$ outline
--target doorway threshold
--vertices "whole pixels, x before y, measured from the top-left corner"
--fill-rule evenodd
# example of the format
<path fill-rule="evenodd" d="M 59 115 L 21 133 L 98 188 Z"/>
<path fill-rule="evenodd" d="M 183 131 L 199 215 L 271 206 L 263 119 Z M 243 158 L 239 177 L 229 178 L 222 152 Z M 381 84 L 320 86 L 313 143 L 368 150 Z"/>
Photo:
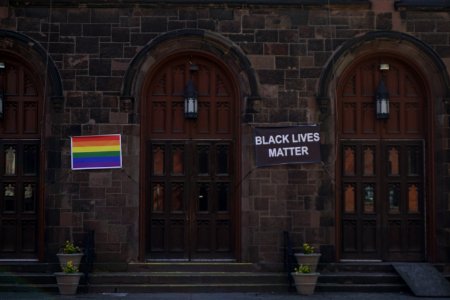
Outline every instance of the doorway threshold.
<path fill-rule="evenodd" d="M 345 263 L 380 263 L 384 261 L 377 259 L 376 259 L 341 259 L 340 262 Z"/>
<path fill-rule="evenodd" d="M 237 261 L 234 259 L 186 259 L 146 259 L 145 262 L 149 262 L 149 263 L 153 262 L 157 263 L 157 262 L 161 263 L 166 262 L 174 262 L 193 263 L 234 263 Z"/>
<path fill-rule="evenodd" d="M 3 262 L 37 262 L 40 260 L 36 259 L 11 259 L 5 258 L 7 259 L 0 259 L 0 263 Z"/>

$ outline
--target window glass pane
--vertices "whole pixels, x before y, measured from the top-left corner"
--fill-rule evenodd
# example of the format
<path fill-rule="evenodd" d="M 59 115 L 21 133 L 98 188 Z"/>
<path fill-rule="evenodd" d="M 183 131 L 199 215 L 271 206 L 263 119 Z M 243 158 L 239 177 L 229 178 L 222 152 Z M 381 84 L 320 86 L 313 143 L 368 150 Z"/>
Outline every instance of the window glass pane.
<path fill-rule="evenodd" d="M 4 192 L 3 190 L 4 198 L 4 204 L 3 211 L 6 212 L 15 212 L 16 210 L 16 200 L 15 202 L 16 196 L 16 185 L 14 184 L 9 183 L 4 185 Z"/>
<path fill-rule="evenodd" d="M 164 209 L 164 187 L 163 185 L 159 183 L 155 183 L 152 188 L 153 206 L 152 204 L 153 210 L 153 211 L 158 212 L 163 211 Z"/>
<path fill-rule="evenodd" d="M 344 175 L 355 175 L 355 152 L 354 148 L 350 147 L 346 147 L 344 150 Z"/>
<path fill-rule="evenodd" d="M 228 174 L 228 170 L 229 162 L 228 164 L 229 158 L 229 146 L 227 145 L 219 145 L 217 148 L 217 173 L 222 174 Z"/>
<path fill-rule="evenodd" d="M 408 147 L 407 153 L 408 163 L 408 175 L 413 176 L 419 176 L 421 173 L 422 160 L 421 157 L 421 152 L 419 147 Z"/>
<path fill-rule="evenodd" d="M 410 184 L 408 188 L 408 211 L 411 213 L 418 213 L 419 211 L 419 188 L 414 184 Z"/>
<path fill-rule="evenodd" d="M 182 146 L 177 146 L 172 149 L 172 173 L 175 175 L 182 175 L 184 172 L 184 147 Z"/>
<path fill-rule="evenodd" d="M 198 211 L 208 211 L 208 185 L 206 184 L 201 184 L 200 186 L 199 184 L 198 195 Z"/>
<path fill-rule="evenodd" d="M 356 204 L 355 197 L 355 188 L 353 184 L 349 184 L 345 186 L 344 191 L 345 189 L 344 194 L 345 199 L 344 202 L 344 209 L 346 213 L 353 213 L 356 211 L 355 202 Z"/>
<path fill-rule="evenodd" d="M 23 170 L 24 174 L 28 175 L 32 175 L 37 174 L 38 166 L 38 149 L 36 145 L 24 145 L 24 149 L 23 158 L 24 162 L 23 163 Z"/>
<path fill-rule="evenodd" d="M 5 170 L 4 174 L 7 175 L 16 175 L 16 146 L 14 146 L 8 145 L 10 146 L 5 146 Z"/>
<path fill-rule="evenodd" d="M 28 212 L 34 212 L 35 210 L 35 193 L 36 195 L 35 189 L 35 185 L 33 184 L 26 184 L 24 188 L 23 205 L 23 211 Z"/>
<path fill-rule="evenodd" d="M 375 174 L 374 169 L 374 151 L 373 147 L 368 147 L 364 149 L 364 171 L 363 169 L 364 176 L 372 176 Z"/>
<path fill-rule="evenodd" d="M 198 173 L 201 174 L 208 174 L 209 172 L 209 146 L 203 145 L 197 147 L 198 163 Z"/>
<path fill-rule="evenodd" d="M 176 184 L 172 184 L 172 188 L 171 193 L 172 193 L 171 202 L 171 210 L 174 211 L 182 211 L 183 209 L 183 194 L 184 190 L 183 185 L 182 183 L 178 183 Z"/>
<path fill-rule="evenodd" d="M 228 202 L 229 194 L 229 185 L 224 183 L 220 183 L 222 184 L 218 184 L 217 189 L 218 209 L 218 211 L 228 211 L 228 206 L 229 200 Z"/>
<path fill-rule="evenodd" d="M 364 196 L 363 200 L 364 204 L 364 212 L 367 213 L 372 213 L 375 211 L 374 206 L 374 202 L 375 196 L 374 191 L 374 187 L 372 184 L 368 184 L 364 186 Z"/>
<path fill-rule="evenodd" d="M 153 174 L 156 175 L 163 175 L 164 173 L 164 147 L 161 145 L 154 145 L 153 148 Z"/>
<path fill-rule="evenodd" d="M 388 192 L 389 208 L 389 212 L 392 213 L 399 213 L 400 211 L 400 196 L 399 185 L 397 184 L 389 184 L 388 187 Z"/>
<path fill-rule="evenodd" d="M 388 151 L 389 165 L 388 174 L 392 176 L 398 176 L 399 174 L 399 153 L 397 148 L 395 147 L 391 147 Z"/>

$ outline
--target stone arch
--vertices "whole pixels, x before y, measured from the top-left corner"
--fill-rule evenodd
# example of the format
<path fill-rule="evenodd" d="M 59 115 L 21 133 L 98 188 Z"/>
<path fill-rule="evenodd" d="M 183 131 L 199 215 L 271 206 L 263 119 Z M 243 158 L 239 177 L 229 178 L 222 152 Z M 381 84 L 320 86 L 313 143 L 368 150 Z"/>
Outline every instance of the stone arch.
<path fill-rule="evenodd" d="M 134 119 L 141 126 L 140 155 L 141 165 L 147 165 L 148 151 L 151 140 L 156 140 L 155 136 L 146 135 L 148 120 L 157 119 L 150 117 L 147 108 L 149 98 L 147 94 L 153 78 L 157 78 L 156 73 L 164 69 L 166 65 L 185 57 L 187 62 L 191 57 L 193 61 L 200 61 L 202 66 L 211 66 L 224 76 L 230 84 L 226 84 L 230 89 L 229 97 L 233 103 L 230 121 L 230 131 L 214 131 L 209 133 L 210 137 L 232 140 L 235 144 L 232 157 L 236 157 L 236 165 L 240 166 L 241 136 L 241 131 L 239 115 L 245 114 L 250 112 L 254 101 L 259 99 L 256 75 L 248 59 L 238 47 L 230 41 L 218 34 L 207 31 L 186 29 L 169 32 L 161 35 L 148 43 L 136 56 L 131 62 L 125 75 L 121 92 L 121 107 L 132 105 L 128 111 L 141 116 Z M 151 217 L 146 208 L 148 198 L 145 190 L 141 188 L 140 207 L 139 259 L 142 259 L 151 252 L 147 246 L 150 241 L 146 233 L 153 231 L 147 225 Z M 228 232 L 232 238 L 226 255 L 231 255 L 239 259 L 240 253 L 240 233 L 239 229 L 240 219 L 240 197 L 235 196 L 233 202 L 233 215 L 229 221 L 232 225 Z M 204 133 L 191 136 L 178 134 L 175 139 L 189 139 L 191 144 L 208 136 Z M 140 175 L 141 184 L 145 184 L 151 176 L 145 172 L 145 168 L 140 168 Z M 234 178 L 240 178 L 240 170 L 238 166 L 233 174 Z M 171 131 L 162 132 L 162 136 L 170 137 Z M 234 195 L 239 195 L 240 191 L 236 190 Z M 191 253 L 192 248 L 183 253 Z M 169 250 L 165 255 L 172 255 Z M 199 72 L 203 72 L 201 66 Z"/>
<path fill-rule="evenodd" d="M 440 57 L 429 45 L 414 37 L 403 33 L 378 31 L 380 32 L 371 32 L 348 41 L 338 48 L 325 66 L 318 82 L 316 97 L 317 104 L 320 109 L 319 115 L 322 133 L 330 143 L 324 145 L 324 149 L 329 149 L 324 159 L 331 172 L 329 172 L 331 181 L 337 180 L 336 172 L 338 163 L 339 141 L 335 130 L 337 117 L 337 98 L 338 84 L 350 68 L 374 56 L 387 56 L 394 57 L 411 67 L 423 81 L 423 87 L 427 101 L 427 121 L 426 128 L 427 132 L 426 161 L 430 162 L 427 168 L 428 193 L 426 229 L 429 234 L 427 238 L 427 260 L 432 261 L 440 260 L 442 250 L 437 243 L 437 224 L 442 224 L 443 220 L 437 212 L 446 207 L 444 193 L 438 193 L 436 188 L 441 188 L 446 185 L 441 181 L 446 170 L 442 166 L 445 158 L 442 152 L 444 142 L 442 125 L 439 121 L 441 115 L 445 114 L 444 106 L 449 104 L 450 96 L 450 81 L 447 68 Z M 337 197 L 336 190 L 329 196 L 333 198 Z"/>
<path fill-rule="evenodd" d="M 331 113 L 330 106 L 333 92 L 332 87 L 336 80 L 347 66 L 351 64 L 355 58 L 369 54 L 380 53 L 388 53 L 396 55 L 407 60 L 417 68 L 424 76 L 427 84 L 436 96 L 446 98 L 450 97 L 450 79 L 445 65 L 437 53 L 429 46 L 420 40 L 410 35 L 398 32 L 386 31 L 379 31 L 375 32 L 370 32 L 360 37 L 348 41 L 341 46 L 329 60 L 324 68 L 318 83 L 316 98 L 322 114 L 327 115 Z"/>
<path fill-rule="evenodd" d="M 40 78 L 47 78 L 47 92 L 46 90 L 47 97 L 55 110 L 61 109 L 64 101 L 63 88 L 61 78 L 57 68 L 54 62 L 40 43 L 37 42 L 25 35 L 14 31 L 0 29 L 0 52 L 8 53 L 10 55 L 23 57 L 30 65 L 34 72 L 38 73 Z"/>
<path fill-rule="evenodd" d="M 238 46 L 222 36 L 213 32 L 197 29 L 183 29 L 161 34 L 149 42 L 134 58 L 131 62 L 125 74 L 121 91 L 121 101 L 123 106 L 131 105 L 136 110 L 139 105 L 134 104 L 135 99 L 138 101 L 140 90 L 147 74 L 154 64 L 165 57 L 178 52 L 186 50 L 199 50 L 210 54 L 221 60 L 230 70 L 238 78 L 237 83 L 241 92 L 241 97 L 246 99 L 244 112 L 253 106 L 253 102 L 260 99 L 257 82 L 256 73 L 252 67 L 248 59 Z"/>
<path fill-rule="evenodd" d="M 35 126 L 41 130 L 30 131 L 30 135 L 23 134 L 23 132 L 14 135 L 14 142 L 18 145 L 34 140 L 33 147 L 39 147 L 40 149 L 38 156 L 39 162 L 39 169 L 35 178 L 44 178 L 44 172 L 49 169 L 46 151 L 49 151 L 48 145 L 48 141 L 53 138 L 49 136 L 50 132 L 50 123 L 55 124 L 52 118 L 45 117 L 50 115 L 50 107 L 55 111 L 59 111 L 63 108 L 64 99 L 62 81 L 56 65 L 47 52 L 40 43 L 25 35 L 14 31 L 0 29 L 0 49 L 1 57 L 10 62 L 22 67 L 28 73 L 32 73 L 32 81 L 36 90 L 39 100 L 37 104 L 37 111 L 41 111 L 41 113 L 36 113 L 36 119 L 30 118 L 36 121 Z M 37 181 L 39 184 L 39 188 L 35 187 L 37 194 L 35 206 L 37 210 L 36 217 L 35 241 L 37 246 L 36 253 L 38 259 L 43 260 L 45 256 L 45 199 L 45 190 L 43 181 Z M 28 254 L 34 256 L 34 250 Z M 55 153 L 59 153 L 61 149 L 57 149 Z"/>

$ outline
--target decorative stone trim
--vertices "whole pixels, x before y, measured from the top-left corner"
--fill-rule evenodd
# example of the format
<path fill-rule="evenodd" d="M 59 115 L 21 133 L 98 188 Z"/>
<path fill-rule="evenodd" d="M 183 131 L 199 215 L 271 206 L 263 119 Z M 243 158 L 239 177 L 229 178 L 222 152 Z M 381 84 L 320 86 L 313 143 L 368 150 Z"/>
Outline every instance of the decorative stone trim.
<path fill-rule="evenodd" d="M 61 112 L 64 105 L 64 96 L 52 96 L 50 99 L 51 104 L 54 111 L 57 112 Z"/>
<path fill-rule="evenodd" d="M 448 1 L 436 0 L 405 0 L 403 1 L 396 1 L 394 5 L 397 10 L 403 10 L 424 11 L 446 11 L 450 10 L 450 4 Z"/>
<path fill-rule="evenodd" d="M 123 112 L 128 112 L 126 113 L 132 112 L 134 108 L 134 104 L 135 100 L 134 97 L 128 96 L 122 96 L 124 97 L 120 97 L 120 111 Z"/>
<path fill-rule="evenodd" d="M 178 4 L 187 5 L 206 5 L 217 4 L 224 5 L 224 4 L 237 6 L 244 5 L 266 5 L 289 6 L 321 6 L 330 4 L 333 5 L 347 5 L 345 6 L 353 5 L 369 7 L 371 2 L 368 0 L 252 0 L 232 1 L 210 0 L 167 0 L 163 2 L 166 5 L 180 5 Z M 36 0 L 32 1 L 24 0 L 11 1 L 11 5 L 16 6 L 26 6 L 30 7 L 43 6 L 48 6 L 52 2 L 53 7 L 77 7 L 81 5 L 88 7 L 120 7 L 134 5 L 144 6 L 149 5 L 153 6 L 161 3 L 161 0 L 127 1 L 125 5 L 122 0 L 111 0 L 106 3 L 103 1 L 82 1 L 60 0 L 55 0 L 51 1 L 47 0 Z"/>

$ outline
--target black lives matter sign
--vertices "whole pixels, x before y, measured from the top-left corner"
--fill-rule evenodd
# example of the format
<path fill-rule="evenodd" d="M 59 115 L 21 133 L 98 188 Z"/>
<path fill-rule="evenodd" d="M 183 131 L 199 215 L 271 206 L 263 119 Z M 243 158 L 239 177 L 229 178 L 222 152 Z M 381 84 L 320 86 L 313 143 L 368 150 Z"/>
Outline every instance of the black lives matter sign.
<path fill-rule="evenodd" d="M 258 127 L 254 129 L 254 139 L 256 163 L 256 167 L 282 164 L 295 163 L 316 163 L 321 161 L 320 152 L 320 139 L 319 126 L 314 125 L 308 126 L 273 127 Z"/>

